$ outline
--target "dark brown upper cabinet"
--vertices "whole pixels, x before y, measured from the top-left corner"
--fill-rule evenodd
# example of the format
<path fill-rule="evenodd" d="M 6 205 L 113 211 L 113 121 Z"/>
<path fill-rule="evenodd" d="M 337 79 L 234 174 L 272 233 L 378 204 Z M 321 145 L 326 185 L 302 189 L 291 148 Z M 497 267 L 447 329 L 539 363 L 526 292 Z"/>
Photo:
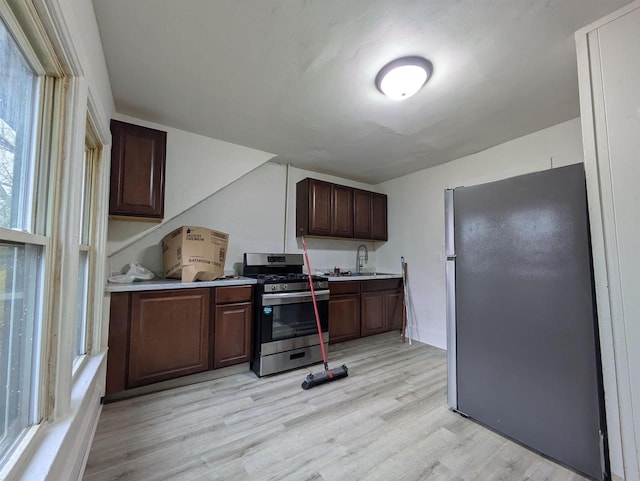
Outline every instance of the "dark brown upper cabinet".
<path fill-rule="evenodd" d="M 297 229 L 296 233 L 298 237 L 302 231 L 304 235 L 353 238 L 353 189 L 348 187 L 308 178 L 297 183 Z"/>
<path fill-rule="evenodd" d="M 383 194 L 371 193 L 371 208 L 370 212 L 371 224 L 371 238 L 374 240 L 388 240 L 387 221 L 387 196 Z"/>
<path fill-rule="evenodd" d="M 337 237 L 344 237 L 349 238 L 353 237 L 354 228 L 353 217 L 353 189 L 345 186 L 331 184 L 331 235 Z"/>
<path fill-rule="evenodd" d="M 311 179 L 305 179 L 297 184 L 297 235 L 301 235 L 301 228 L 304 235 L 331 236 L 331 184 L 326 182 L 319 181 Z"/>
<path fill-rule="evenodd" d="M 354 237 L 362 239 L 367 239 L 371 238 L 371 197 L 373 193 L 359 189 L 354 189 Z"/>
<path fill-rule="evenodd" d="M 123 217 L 127 220 L 137 220 L 160 221 L 164 215 L 165 160 L 166 154 L 166 132 L 118 121 L 112 119 L 111 123 L 112 143 L 109 215 L 113 218 Z"/>
<path fill-rule="evenodd" d="M 387 228 L 386 195 L 376 193 L 313 179 L 307 178 L 297 183 L 296 190 L 296 235 L 304 234 L 312 236 L 367 240 L 387 240 Z"/>

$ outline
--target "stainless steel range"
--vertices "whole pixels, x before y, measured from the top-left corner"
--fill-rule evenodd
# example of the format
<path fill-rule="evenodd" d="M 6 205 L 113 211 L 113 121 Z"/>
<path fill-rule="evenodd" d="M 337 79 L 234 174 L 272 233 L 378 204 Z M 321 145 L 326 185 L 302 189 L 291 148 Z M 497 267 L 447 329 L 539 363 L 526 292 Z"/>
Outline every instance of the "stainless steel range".
<path fill-rule="evenodd" d="M 322 356 L 310 289 L 308 275 L 301 273 L 304 262 L 303 254 L 274 254 L 244 253 L 243 276 L 257 278 L 255 316 L 253 330 L 253 356 L 250 368 L 259 376 L 263 376 L 315 363 L 322 362 Z M 314 276 L 312 280 L 316 298 L 324 345 L 328 350 L 328 314 L 329 286 L 327 278 Z"/>

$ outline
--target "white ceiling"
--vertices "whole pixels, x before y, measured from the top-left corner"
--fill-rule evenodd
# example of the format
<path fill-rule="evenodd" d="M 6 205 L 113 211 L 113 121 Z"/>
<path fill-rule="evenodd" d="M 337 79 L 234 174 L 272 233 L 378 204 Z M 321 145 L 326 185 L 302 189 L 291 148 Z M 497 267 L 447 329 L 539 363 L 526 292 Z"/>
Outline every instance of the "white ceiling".
<path fill-rule="evenodd" d="M 631 0 L 162 0 L 94 0 L 117 111 L 131 116 L 276 154 L 279 162 L 373 184 L 467 155 L 579 116 L 574 32 Z M 391 101 L 378 92 L 373 82 L 378 70 L 391 60 L 412 54 L 429 58 L 435 67 L 432 78 L 416 96 L 402 101 Z"/>

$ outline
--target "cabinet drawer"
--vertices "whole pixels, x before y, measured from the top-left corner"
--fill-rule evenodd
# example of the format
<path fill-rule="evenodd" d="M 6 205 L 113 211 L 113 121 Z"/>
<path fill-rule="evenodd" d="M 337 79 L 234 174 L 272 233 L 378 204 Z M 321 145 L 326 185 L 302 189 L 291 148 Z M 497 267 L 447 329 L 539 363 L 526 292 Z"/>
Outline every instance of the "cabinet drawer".
<path fill-rule="evenodd" d="M 336 282 L 330 282 L 329 287 L 331 296 L 335 295 L 346 294 L 356 294 L 360 292 L 360 281 L 338 281 Z"/>
<path fill-rule="evenodd" d="M 402 281 L 401 277 L 396 279 L 388 279 L 372 280 L 362 281 L 361 289 L 363 292 L 372 291 L 387 290 L 402 289 Z"/>
<path fill-rule="evenodd" d="M 215 290 L 215 303 L 218 304 L 226 303 L 245 302 L 251 301 L 253 288 L 250 284 L 245 286 L 237 286 L 217 287 Z"/>

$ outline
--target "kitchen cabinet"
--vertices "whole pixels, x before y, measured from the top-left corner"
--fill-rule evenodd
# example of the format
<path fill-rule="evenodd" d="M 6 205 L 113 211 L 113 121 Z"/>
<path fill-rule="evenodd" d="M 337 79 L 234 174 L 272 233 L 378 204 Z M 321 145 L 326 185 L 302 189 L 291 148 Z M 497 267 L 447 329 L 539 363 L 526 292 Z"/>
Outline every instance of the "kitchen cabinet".
<path fill-rule="evenodd" d="M 111 293 L 107 367 L 106 397 L 110 397 L 127 390 L 192 374 L 250 361 L 253 311 L 253 285 L 234 285 L 201 288 L 196 287 Z"/>
<path fill-rule="evenodd" d="M 330 283 L 329 318 L 329 343 L 342 342 L 360 337 L 360 282 L 356 281 L 347 281 L 343 282 L 336 282 Z"/>
<path fill-rule="evenodd" d="M 371 238 L 371 192 L 366 191 L 359 189 L 354 189 L 354 237 L 361 239 L 366 239 Z"/>
<path fill-rule="evenodd" d="M 402 287 L 402 280 L 398 278 L 387 279 L 358 281 L 338 281 L 330 282 L 329 318 L 329 339 L 330 343 L 340 342 L 402 328 L 402 313 L 404 297 Z"/>
<path fill-rule="evenodd" d="M 322 181 L 306 178 L 296 184 L 296 236 L 302 234 L 311 236 L 366 240 L 387 240 L 387 195 L 380 194 Z"/>
<path fill-rule="evenodd" d="M 404 298 L 404 294 L 402 290 L 385 291 L 386 303 L 386 324 L 387 330 L 402 330 L 402 315 Z"/>
<path fill-rule="evenodd" d="M 112 119 L 111 124 L 112 142 L 109 214 L 114 219 L 160 221 L 164 215 L 165 160 L 166 150 L 166 132 L 118 121 Z"/>
<path fill-rule="evenodd" d="M 348 238 L 353 237 L 354 228 L 353 217 L 353 189 L 349 187 L 333 184 L 331 186 L 331 235 L 337 237 L 344 237 Z"/>
<path fill-rule="evenodd" d="M 173 290 L 134 292 L 131 299 L 130 341 L 127 388 L 131 388 L 199 372 L 209 370 L 209 289 L 177 289 Z"/>
<path fill-rule="evenodd" d="M 110 316 L 108 340 L 107 372 L 106 377 L 106 387 L 105 394 L 107 396 L 126 390 L 127 359 L 128 355 L 130 314 L 131 297 L 130 293 L 124 292 L 112 293 L 110 299 Z"/>
<path fill-rule="evenodd" d="M 402 279 L 385 279 L 383 280 L 377 280 L 363 281 L 361 287 L 361 336 L 365 336 L 402 328 L 402 310 L 403 302 Z"/>
<path fill-rule="evenodd" d="M 220 368 L 244 362 L 249 362 L 251 355 L 251 332 L 253 315 L 252 296 L 252 286 L 230 286 L 228 287 L 219 287 L 215 289 L 213 343 L 213 361 L 212 368 Z"/>
<path fill-rule="evenodd" d="M 388 241 L 387 226 L 387 195 L 380 194 L 359 189 L 354 189 L 354 237 L 359 239 Z"/>
<path fill-rule="evenodd" d="M 385 241 L 388 240 L 387 225 L 387 196 L 382 194 L 375 193 L 371 193 L 371 238 L 374 240 L 381 240 Z"/>
<path fill-rule="evenodd" d="M 305 179 L 298 183 L 296 187 L 297 202 L 296 217 L 297 221 L 296 230 L 297 237 L 301 232 L 305 235 L 331 236 L 331 184 L 326 182 L 310 179 Z"/>
<path fill-rule="evenodd" d="M 386 331 L 386 314 L 385 297 L 384 292 L 363 292 L 361 295 L 361 335 L 365 336 L 382 333 Z"/>

